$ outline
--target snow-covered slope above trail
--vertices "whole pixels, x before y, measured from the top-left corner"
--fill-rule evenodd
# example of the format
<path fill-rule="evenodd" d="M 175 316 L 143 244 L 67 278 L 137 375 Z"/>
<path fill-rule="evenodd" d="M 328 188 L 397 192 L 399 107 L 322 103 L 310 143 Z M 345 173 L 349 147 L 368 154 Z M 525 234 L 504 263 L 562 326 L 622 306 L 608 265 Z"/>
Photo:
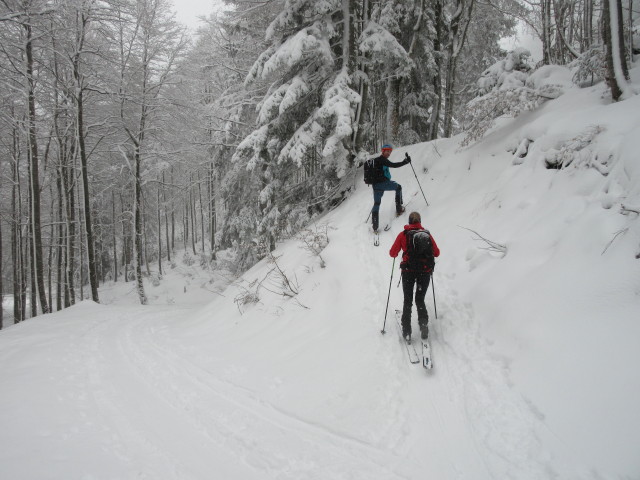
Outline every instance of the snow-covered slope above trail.
<path fill-rule="evenodd" d="M 189 307 L 181 300 L 182 290 L 169 293 L 171 305 L 144 307 L 117 304 L 116 287 L 109 294 L 112 305 L 80 304 L 63 312 L 39 317 L 0 332 L 0 478 L 23 479 L 381 479 L 618 479 L 640 477 L 639 374 L 640 298 L 640 96 L 611 106 L 602 86 L 574 91 L 516 119 L 503 119 L 481 143 L 460 151 L 457 138 L 395 149 L 390 160 L 399 162 L 407 151 L 430 206 L 426 205 L 410 166 L 391 171 L 403 186 L 408 211 L 419 210 L 442 250 L 428 299 L 434 366 L 432 373 L 408 362 L 394 328 L 393 310 L 401 308 L 402 294 L 388 249 L 407 219 L 394 217 L 392 194 L 384 195 L 380 223 L 391 222 L 391 231 L 381 233 L 381 247 L 373 247 L 370 225 L 364 223 L 372 204 L 371 192 L 358 177 L 355 194 L 311 228 L 314 233 L 327 233 L 329 242 L 318 258 L 298 238 L 279 244 L 272 261 L 262 261 L 220 295 L 212 293 L 207 305 Z M 381 335 L 390 284 L 390 302 L 385 335 Z M 545 167 L 563 161 L 562 170 Z"/>

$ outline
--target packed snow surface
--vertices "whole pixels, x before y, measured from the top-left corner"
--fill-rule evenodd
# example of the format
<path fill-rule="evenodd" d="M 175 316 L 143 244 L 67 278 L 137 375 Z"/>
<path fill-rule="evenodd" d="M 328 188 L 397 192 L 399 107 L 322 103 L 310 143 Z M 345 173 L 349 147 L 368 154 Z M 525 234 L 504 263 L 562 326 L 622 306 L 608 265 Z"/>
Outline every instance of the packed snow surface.
<path fill-rule="evenodd" d="M 410 364 L 395 329 L 393 311 L 402 304 L 398 265 L 387 253 L 407 218 L 394 218 L 392 193 L 384 195 L 380 222 L 392 224 L 375 248 L 367 219 L 373 196 L 358 174 L 354 194 L 310 228 L 328 234 L 328 244 L 317 257 L 299 238 L 281 243 L 274 253 L 275 263 L 264 260 L 223 290 L 218 274 L 177 263 L 157 286 L 146 284 L 153 306 L 136 306 L 132 283 L 109 284 L 101 288 L 102 305 L 86 301 L 64 311 L 31 319 L 0 331 L 0 478 L 14 480 L 79 479 L 248 480 L 252 479 L 383 480 L 408 479 L 640 479 L 640 347 L 640 95 L 612 105 L 602 84 L 588 89 L 569 89 L 563 96 L 515 119 L 501 119 L 484 140 L 467 149 L 459 149 L 460 137 L 394 149 L 392 162 L 411 154 L 413 164 L 391 171 L 403 188 L 407 212 L 418 211 L 441 249 L 428 302 L 434 370 Z M 385 336 L 381 334 L 389 289 L 390 297 Z M 560 161 L 564 169 L 545 168 Z"/>

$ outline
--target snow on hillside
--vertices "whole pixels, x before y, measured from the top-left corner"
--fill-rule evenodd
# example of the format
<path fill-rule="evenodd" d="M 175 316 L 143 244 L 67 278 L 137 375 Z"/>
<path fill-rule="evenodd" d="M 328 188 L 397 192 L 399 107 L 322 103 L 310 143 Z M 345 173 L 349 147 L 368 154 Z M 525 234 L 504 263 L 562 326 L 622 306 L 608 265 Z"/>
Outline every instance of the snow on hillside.
<path fill-rule="evenodd" d="M 393 310 L 401 307 L 402 295 L 388 250 L 407 218 L 394 219 L 391 193 L 383 198 L 381 222 L 391 221 L 392 230 L 381 234 L 381 247 L 374 247 L 366 219 L 372 203 L 371 192 L 358 177 L 355 195 L 318 221 L 314 231 L 328 233 L 329 242 L 318 258 L 298 238 L 282 243 L 274 253 L 275 262 L 261 262 L 221 293 L 205 279 L 174 280 L 155 287 L 155 306 L 135 306 L 121 284 L 100 292 L 107 304 L 84 302 L 63 312 L 39 317 L 0 331 L 0 432 L 0 478 L 15 479 L 418 479 L 619 479 L 640 477 L 639 361 L 640 313 L 640 96 L 611 106 L 601 85 L 588 89 L 576 89 L 516 119 L 503 119 L 478 145 L 460 151 L 457 138 L 395 149 L 390 160 L 400 161 L 408 151 L 430 206 L 426 207 L 410 166 L 391 171 L 403 186 L 408 211 L 417 210 L 443 250 L 434 276 L 437 320 L 431 290 L 428 295 L 434 366 L 432 373 L 408 362 L 395 330 Z M 385 336 L 381 334 L 390 282 L 391 296 Z M 505 248 L 494 252 L 480 236 Z M 545 168 L 561 162 L 564 169 Z"/>

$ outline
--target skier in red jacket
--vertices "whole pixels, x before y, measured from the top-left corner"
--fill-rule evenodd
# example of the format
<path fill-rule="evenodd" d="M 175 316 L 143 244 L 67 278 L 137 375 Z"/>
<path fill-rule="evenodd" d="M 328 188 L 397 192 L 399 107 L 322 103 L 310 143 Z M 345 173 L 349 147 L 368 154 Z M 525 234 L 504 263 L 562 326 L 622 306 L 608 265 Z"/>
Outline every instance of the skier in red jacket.
<path fill-rule="evenodd" d="M 416 286 L 415 295 L 415 302 L 418 314 L 418 321 L 422 339 L 426 339 L 428 335 L 428 314 L 425 303 L 425 297 L 433 269 L 433 257 L 440 256 L 440 251 L 433 237 L 422 227 L 420 213 L 412 212 L 409 216 L 409 224 L 404 226 L 404 230 L 399 233 L 389 252 L 390 256 L 396 258 L 399 252 L 403 251 L 402 261 L 400 265 L 402 276 L 402 281 L 404 297 L 402 320 L 403 337 L 410 343 L 411 337 L 411 314 L 413 299 L 414 284 Z M 417 253 L 413 242 L 407 242 L 408 238 L 413 240 L 418 231 L 425 231 L 429 234 L 431 250 L 427 255 Z"/>

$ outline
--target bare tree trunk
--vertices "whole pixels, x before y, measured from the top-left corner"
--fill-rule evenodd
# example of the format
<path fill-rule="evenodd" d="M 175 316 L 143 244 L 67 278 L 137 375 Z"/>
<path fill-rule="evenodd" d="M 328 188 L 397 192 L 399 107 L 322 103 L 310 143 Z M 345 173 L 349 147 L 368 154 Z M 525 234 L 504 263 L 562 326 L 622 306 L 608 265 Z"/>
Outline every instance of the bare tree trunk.
<path fill-rule="evenodd" d="M 583 21 L 583 32 L 581 45 L 582 47 L 582 52 L 584 52 L 590 48 L 594 41 L 593 34 L 593 8 L 594 0 L 584 0 Z"/>
<path fill-rule="evenodd" d="M 633 0 L 628 0 L 628 9 L 629 15 L 628 13 L 627 35 L 628 35 L 627 42 L 628 63 L 629 65 L 633 64 L 633 40 L 634 36 L 633 21 Z M 620 9 L 621 15 L 622 17 L 622 9 Z"/>
<path fill-rule="evenodd" d="M 112 231 L 113 253 L 113 261 L 114 277 L 113 275 L 114 282 L 118 282 L 118 270 L 117 247 L 116 227 L 115 198 L 115 194 L 112 190 Z"/>
<path fill-rule="evenodd" d="M 352 143 L 353 153 L 356 154 L 364 149 L 364 138 L 363 125 L 367 114 L 367 110 L 369 93 L 369 83 L 361 78 L 358 88 L 361 99 L 358 105 L 354 122 L 354 132 L 352 138 Z M 360 35 L 369 22 L 371 6 L 369 0 L 363 0 L 361 5 L 359 18 L 355 18 L 358 14 L 355 8 L 353 14 L 354 18 L 353 27 L 353 34 L 351 35 L 350 42 L 355 42 L 355 38 Z M 363 58 L 358 67 L 366 76 L 368 74 L 366 64 Z M 355 49 L 355 43 L 353 43 L 350 48 Z"/>
<path fill-rule="evenodd" d="M 185 252 L 188 248 L 189 229 L 188 214 L 188 196 L 187 198 L 184 206 L 183 213 L 183 234 Z"/>
<path fill-rule="evenodd" d="M 75 146 L 64 159 L 64 164 L 61 168 L 66 211 L 67 225 L 66 268 L 66 284 L 68 288 L 65 292 L 65 308 L 75 304 L 75 262 L 76 254 L 75 250 L 76 236 L 76 218 L 75 213 L 76 209 L 75 202 L 75 185 L 72 158 L 75 153 Z"/>
<path fill-rule="evenodd" d="M 458 59 L 466 40 L 467 33 L 471 20 L 473 7 L 476 0 L 457 0 L 457 9 L 455 14 L 451 20 L 451 37 L 449 45 L 449 55 L 446 74 L 447 73 L 445 84 L 445 107 L 443 127 L 444 133 L 444 137 L 449 138 L 453 132 L 453 116 L 455 101 L 456 72 Z"/>
<path fill-rule="evenodd" d="M 55 224 L 52 219 L 55 219 L 55 198 L 53 192 L 53 187 L 50 183 L 50 196 L 51 200 L 50 213 L 51 222 L 50 229 L 50 235 L 48 253 L 48 268 L 47 272 L 48 290 L 48 300 L 51 310 L 53 310 L 53 287 L 52 283 L 53 267 L 53 261 L 56 251 L 54 243 L 56 237 L 55 232 Z"/>
<path fill-rule="evenodd" d="M 169 225 L 167 209 L 168 206 L 166 196 L 166 189 L 164 185 L 165 180 L 165 176 L 164 171 L 162 175 L 163 193 L 164 210 L 165 224 L 166 243 L 167 249 L 167 260 L 170 264 L 171 260 L 171 252 L 172 248 L 169 235 Z"/>
<path fill-rule="evenodd" d="M 27 318 L 27 295 L 29 259 L 28 246 L 30 245 L 28 234 L 29 225 L 28 218 L 25 226 L 22 225 L 23 212 L 22 197 L 22 188 L 19 180 L 18 185 L 18 210 L 19 214 L 18 233 L 18 245 L 20 261 L 20 280 L 19 291 L 21 292 L 20 297 L 20 303 L 21 319 L 24 320 Z"/>
<path fill-rule="evenodd" d="M 171 251 L 175 253 L 175 208 L 173 196 L 172 195 L 171 206 Z M 171 167 L 171 183 L 173 184 L 174 179 L 173 174 L 173 167 Z"/>
<path fill-rule="evenodd" d="M 442 83 L 443 58 L 444 54 L 443 48 L 444 26 L 443 5 L 441 0 L 434 0 L 433 6 L 434 10 L 435 34 L 433 44 L 435 62 L 437 66 L 433 80 L 433 86 L 436 98 L 432 108 L 429 129 L 428 139 L 431 140 L 438 138 L 440 127 L 440 120 L 443 94 Z"/>
<path fill-rule="evenodd" d="M 125 217 L 124 202 L 121 192 L 120 196 L 121 214 L 122 237 L 123 239 L 122 258 L 122 262 L 124 273 L 124 279 L 125 283 L 129 281 L 129 268 L 130 258 L 129 254 L 131 246 L 131 242 L 126 225 L 127 221 Z"/>
<path fill-rule="evenodd" d="M 197 237 L 197 233 L 195 216 L 194 197 L 193 191 L 193 187 L 191 184 L 189 191 L 189 200 L 188 213 L 190 218 L 191 224 L 191 230 L 192 248 L 194 256 L 197 255 L 196 249 Z"/>
<path fill-rule="evenodd" d="M 624 39 L 621 0 L 604 0 L 603 5 L 603 35 L 605 46 L 605 51 L 607 68 L 606 81 L 611 90 L 613 100 L 618 101 L 628 87 L 627 82 L 629 77 L 624 48 Z"/>
<path fill-rule="evenodd" d="M 84 274 L 85 270 L 84 247 L 84 231 L 81 226 L 78 230 L 80 239 L 79 244 L 80 255 L 79 270 L 80 277 L 79 281 L 80 285 L 80 298 L 82 302 L 85 299 L 84 292 L 85 281 Z M 80 201 L 79 197 L 77 203 L 78 207 L 77 218 L 79 219 L 83 218 L 83 214 L 82 209 L 80 206 Z M 78 191 L 78 196 L 80 193 Z"/>
<path fill-rule="evenodd" d="M 33 234 L 33 223 L 30 218 L 27 233 L 27 244 L 26 248 L 28 252 L 28 259 L 30 290 L 29 288 L 30 296 L 30 318 L 34 318 L 38 314 L 37 303 L 36 267 L 34 259 L 35 254 Z M 33 212 L 31 193 L 29 196 L 29 210 Z"/>
<path fill-rule="evenodd" d="M 141 305 L 146 305 L 148 301 L 145 293 L 142 275 L 142 221 L 141 212 L 142 190 L 140 182 L 140 177 L 141 161 L 140 157 L 139 146 L 136 144 L 134 183 L 135 181 L 134 196 L 134 239 L 133 243 L 134 249 L 135 274 L 136 282 L 136 287 Z"/>
<path fill-rule="evenodd" d="M 4 290 L 2 270 L 0 267 L 0 331 L 3 327 L 4 315 Z M 2 224 L 2 220 L 0 217 L 0 265 L 4 265 L 3 248 L 2 250 L 3 242 Z"/>
<path fill-rule="evenodd" d="M 209 206 L 210 238 L 210 242 L 212 254 L 212 259 L 215 259 L 215 245 L 216 223 L 216 210 L 215 199 L 214 186 L 215 176 L 214 165 L 213 160 L 209 165 Z"/>
<path fill-rule="evenodd" d="M 444 95 L 445 110 L 444 115 L 443 136 L 448 139 L 451 136 L 453 128 L 453 115 L 455 98 L 456 74 L 456 58 L 450 53 L 446 71 L 446 79 Z"/>
<path fill-rule="evenodd" d="M 157 236 L 158 246 L 158 259 L 159 275 L 162 276 L 162 233 L 161 214 L 160 191 L 160 187 L 161 183 L 158 181 L 157 196 L 157 224 L 158 232 Z"/>
<path fill-rule="evenodd" d="M 44 283 L 44 269 L 42 247 L 40 193 L 38 151 L 36 129 L 35 82 L 33 71 L 33 41 L 31 23 L 23 24 L 26 34 L 25 52 L 26 58 L 26 74 L 28 93 L 28 127 L 30 172 L 31 207 L 31 221 L 33 232 L 34 263 L 38 293 L 42 311 L 45 314 L 50 312 Z"/>
<path fill-rule="evenodd" d="M 143 203 L 142 210 L 142 221 L 143 243 L 143 257 L 148 277 L 152 276 L 151 275 L 149 260 L 148 253 L 149 249 L 148 236 L 147 220 L 148 218 Z"/>
<path fill-rule="evenodd" d="M 76 80 L 76 104 L 77 138 L 81 163 L 82 183 L 82 189 L 84 204 L 84 212 L 86 245 L 88 261 L 89 280 L 92 300 L 99 304 L 97 268 L 94 247 L 94 237 L 91 216 L 90 197 L 88 177 L 88 161 L 85 143 L 84 122 L 83 89 L 79 71 L 78 58 L 74 62 L 74 77 Z"/>
<path fill-rule="evenodd" d="M 18 185 L 18 171 L 17 152 L 15 151 L 16 139 L 16 132 L 14 127 L 13 131 L 14 163 L 12 167 L 12 182 L 11 205 L 12 216 L 11 231 L 11 246 L 12 268 L 13 309 L 14 323 L 22 322 L 22 316 L 20 310 L 21 302 L 20 297 L 22 292 L 21 287 L 21 281 L 20 277 L 21 273 L 20 242 L 19 236 L 20 222 L 21 215 L 18 211 L 17 193 Z"/>
<path fill-rule="evenodd" d="M 14 323 L 20 323 L 23 319 L 22 299 L 24 290 L 22 288 L 22 268 L 23 262 L 21 244 L 21 226 L 20 224 L 22 216 L 19 195 L 20 197 L 19 160 L 19 153 L 17 128 L 14 123 L 12 130 L 12 170 L 11 209 L 12 213 L 11 232 L 12 281 L 13 297 L 13 311 Z M 12 108 L 12 117 L 14 112 Z"/>
<path fill-rule="evenodd" d="M 205 227 L 204 212 L 204 208 L 202 198 L 201 185 L 201 181 L 199 178 L 198 183 L 198 193 L 200 210 L 201 230 L 201 240 L 202 250 L 203 256 L 205 253 Z"/>
<path fill-rule="evenodd" d="M 30 242 L 28 234 L 29 226 L 28 219 L 23 232 L 20 228 L 20 235 L 21 243 L 20 247 L 22 251 L 21 256 L 23 262 L 22 267 L 22 273 L 21 277 L 22 283 L 20 287 L 23 293 L 21 297 L 21 303 L 22 301 L 21 309 L 24 321 L 27 317 L 27 303 L 28 295 L 27 297 L 28 288 L 30 263 L 29 252 Z"/>
<path fill-rule="evenodd" d="M 386 143 L 395 143 L 397 138 L 399 126 L 399 106 L 400 84 L 400 80 L 397 78 L 393 78 L 387 81 L 386 95 L 387 101 L 386 129 L 385 130 Z"/>
<path fill-rule="evenodd" d="M 542 22 L 543 64 L 548 65 L 552 63 L 553 61 L 551 49 L 551 4 L 552 0 L 542 0 L 542 9 L 541 7 Z"/>

